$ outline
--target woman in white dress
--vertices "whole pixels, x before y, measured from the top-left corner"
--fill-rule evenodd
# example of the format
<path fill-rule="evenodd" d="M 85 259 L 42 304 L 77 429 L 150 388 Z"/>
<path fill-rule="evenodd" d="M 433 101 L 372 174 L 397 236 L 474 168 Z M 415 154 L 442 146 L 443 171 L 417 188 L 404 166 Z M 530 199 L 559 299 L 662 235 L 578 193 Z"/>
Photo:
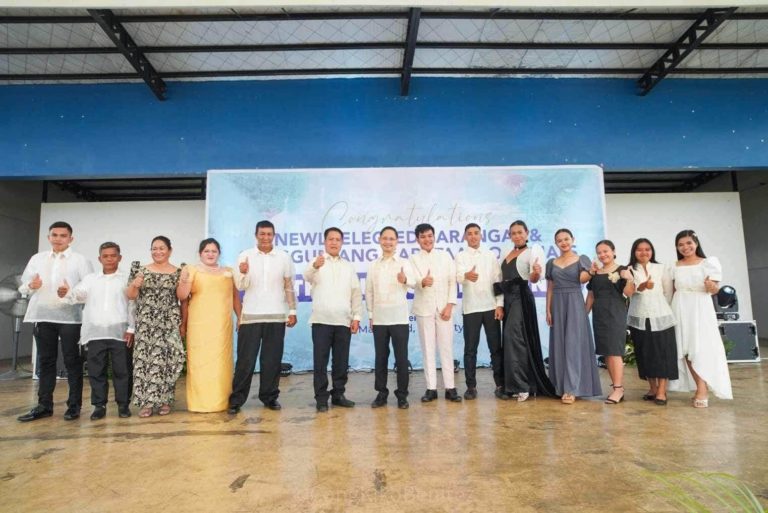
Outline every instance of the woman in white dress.
<path fill-rule="evenodd" d="M 671 383 L 671 390 L 696 391 L 693 401 L 693 406 L 699 408 L 708 408 L 708 385 L 717 397 L 723 399 L 732 399 L 732 391 L 726 356 L 711 296 L 718 292 L 722 273 L 720 262 L 714 257 L 706 258 L 694 230 L 684 230 L 677 234 L 675 241 L 678 261 L 672 271 L 675 291 L 672 303 L 672 308 L 677 320 L 675 328 L 678 352 L 679 380 Z"/>

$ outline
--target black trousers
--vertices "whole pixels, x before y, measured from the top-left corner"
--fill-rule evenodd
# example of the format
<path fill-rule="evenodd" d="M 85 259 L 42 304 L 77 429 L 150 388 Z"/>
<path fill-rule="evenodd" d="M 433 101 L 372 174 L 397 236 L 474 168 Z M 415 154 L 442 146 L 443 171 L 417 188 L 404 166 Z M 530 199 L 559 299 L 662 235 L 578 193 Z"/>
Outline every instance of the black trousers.
<path fill-rule="evenodd" d="M 351 333 L 349 326 L 344 326 L 321 324 L 313 324 L 312 328 L 315 398 L 318 404 L 327 403 L 329 395 L 327 388 L 328 384 L 327 369 L 329 358 L 332 351 L 332 368 L 331 372 L 333 388 L 330 393 L 332 397 L 337 398 L 343 395 L 348 378 L 348 368 Z"/>
<path fill-rule="evenodd" d="M 482 312 L 477 312 L 463 315 L 464 351 L 465 380 L 468 388 L 476 388 L 477 384 L 476 377 L 477 355 L 482 327 L 484 329 L 490 354 L 493 376 L 496 386 L 504 386 L 503 351 L 500 322 L 494 318 L 494 310 Z"/>
<path fill-rule="evenodd" d="M 397 388 L 394 395 L 400 399 L 405 399 L 408 395 L 409 374 L 408 363 L 408 349 L 409 327 L 406 323 L 402 325 L 374 325 L 373 330 L 375 353 L 375 390 L 384 396 L 388 396 L 389 392 L 387 387 L 388 363 L 390 352 L 389 344 L 391 340 L 395 358 L 395 363 L 397 370 Z"/>
<path fill-rule="evenodd" d="M 238 407 L 243 405 L 248 399 L 257 358 L 261 348 L 260 361 L 260 387 L 258 397 L 265 404 L 279 397 L 279 382 L 284 345 L 284 338 L 286 326 L 284 322 L 265 322 L 240 325 L 238 333 L 237 358 L 233 383 L 233 390 L 229 400 L 229 405 Z"/>
<path fill-rule="evenodd" d="M 81 325 L 44 322 L 35 323 L 34 332 L 39 361 L 38 405 L 48 410 L 53 410 L 53 394 L 56 384 L 56 369 L 59 340 L 61 340 L 61 345 L 64 362 L 67 372 L 69 391 L 67 402 L 68 407 L 80 408 L 82 404 L 83 374 L 83 363 L 79 343 Z"/>
<path fill-rule="evenodd" d="M 121 406 L 128 406 L 130 398 L 130 375 L 128 361 L 128 351 L 124 341 L 113 339 L 100 339 L 88 341 L 87 348 L 88 377 L 91 389 L 91 404 L 95 406 L 105 406 L 108 401 L 108 381 L 107 376 L 108 364 L 111 359 L 114 393 L 117 404 Z"/>

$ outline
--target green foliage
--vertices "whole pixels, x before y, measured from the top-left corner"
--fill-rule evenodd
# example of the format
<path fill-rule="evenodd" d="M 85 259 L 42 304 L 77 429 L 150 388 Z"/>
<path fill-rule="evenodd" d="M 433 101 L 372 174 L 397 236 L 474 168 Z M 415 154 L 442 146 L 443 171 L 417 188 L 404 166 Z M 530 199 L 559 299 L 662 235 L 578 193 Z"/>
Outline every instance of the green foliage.
<path fill-rule="evenodd" d="M 733 340 L 730 339 L 723 335 L 722 340 L 724 347 L 726 355 L 730 354 L 733 349 L 735 348 L 736 344 Z"/>
<path fill-rule="evenodd" d="M 684 511 L 695 513 L 705 513 L 725 511 L 730 512 L 753 513 L 764 513 L 764 509 L 757 498 L 745 484 L 733 476 L 725 473 L 693 472 L 647 472 L 648 476 L 665 485 L 661 495 L 672 504 Z"/>
<path fill-rule="evenodd" d="M 625 349 L 625 353 L 623 359 L 625 365 L 636 365 L 636 355 L 633 342 L 631 338 L 630 330 L 627 330 L 626 335 Z"/>

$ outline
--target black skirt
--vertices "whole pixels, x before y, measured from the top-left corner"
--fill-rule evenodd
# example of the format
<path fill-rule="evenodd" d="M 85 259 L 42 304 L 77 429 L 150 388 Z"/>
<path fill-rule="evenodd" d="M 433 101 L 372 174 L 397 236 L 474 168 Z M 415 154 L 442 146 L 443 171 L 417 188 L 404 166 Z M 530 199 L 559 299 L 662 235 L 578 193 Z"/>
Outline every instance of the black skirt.
<path fill-rule="evenodd" d="M 674 380 L 678 379 L 677 350 L 674 326 L 660 331 L 650 331 L 650 319 L 645 319 L 646 330 L 640 330 L 630 326 L 631 337 L 634 344 L 639 377 L 643 379 L 652 378 L 658 378 Z"/>

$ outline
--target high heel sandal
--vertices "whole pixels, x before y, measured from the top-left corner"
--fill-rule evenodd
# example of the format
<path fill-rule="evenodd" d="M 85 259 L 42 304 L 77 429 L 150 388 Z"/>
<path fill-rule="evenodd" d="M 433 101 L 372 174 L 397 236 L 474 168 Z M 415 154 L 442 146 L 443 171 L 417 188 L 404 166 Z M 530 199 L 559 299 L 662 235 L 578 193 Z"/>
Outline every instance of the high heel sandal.
<path fill-rule="evenodd" d="M 529 399 L 530 395 L 529 393 L 524 392 L 522 393 L 518 393 L 517 396 L 517 402 L 524 402 Z"/>
<path fill-rule="evenodd" d="M 151 407 L 142 407 L 138 415 L 141 418 L 147 418 L 152 416 L 153 414 L 153 408 Z"/>
<path fill-rule="evenodd" d="M 696 399 L 694 396 L 693 401 L 693 407 L 696 408 L 707 408 L 708 406 L 708 398 L 700 399 Z"/>
<path fill-rule="evenodd" d="M 606 404 L 618 404 L 624 400 L 624 392 L 622 392 L 621 398 L 620 396 L 618 400 L 611 399 L 610 396 L 606 398 L 607 399 L 603 402 Z M 620 389 L 624 389 L 623 385 L 615 385 L 611 384 L 611 387 L 615 390 Z"/>
<path fill-rule="evenodd" d="M 171 408 L 170 404 L 164 404 L 159 408 L 158 413 L 159 415 L 163 416 L 167 415 L 171 413 Z"/>
<path fill-rule="evenodd" d="M 574 404 L 576 397 L 572 394 L 566 393 L 562 395 L 561 400 L 562 403 L 567 405 Z"/>

